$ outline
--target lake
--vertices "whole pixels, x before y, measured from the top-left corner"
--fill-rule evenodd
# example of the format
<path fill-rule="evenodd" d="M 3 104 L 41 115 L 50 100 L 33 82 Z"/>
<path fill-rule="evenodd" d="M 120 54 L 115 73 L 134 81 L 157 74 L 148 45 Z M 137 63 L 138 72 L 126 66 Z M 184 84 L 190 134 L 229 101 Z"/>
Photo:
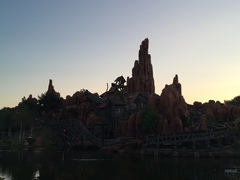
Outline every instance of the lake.
<path fill-rule="evenodd" d="M 22 150 L 20 151 L 0 151 L 0 177 L 6 180 L 12 179 L 17 180 L 32 180 L 36 179 L 47 180 L 106 180 L 152 180 L 163 179 L 167 180 L 174 179 L 185 180 L 214 179 L 240 179 L 239 173 L 240 163 L 240 159 L 236 158 L 217 158 L 213 159 L 207 158 L 201 158 L 197 159 L 191 158 L 166 158 L 155 156 L 147 156 L 124 154 L 115 154 L 98 151 L 87 152 L 85 151 L 65 151 L 33 150 Z"/>

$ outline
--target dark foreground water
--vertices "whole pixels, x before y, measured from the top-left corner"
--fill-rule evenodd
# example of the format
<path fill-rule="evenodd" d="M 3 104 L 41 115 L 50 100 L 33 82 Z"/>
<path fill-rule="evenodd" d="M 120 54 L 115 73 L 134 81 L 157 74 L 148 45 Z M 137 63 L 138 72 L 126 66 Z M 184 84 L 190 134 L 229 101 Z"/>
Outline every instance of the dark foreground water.
<path fill-rule="evenodd" d="M 228 158 L 207 159 L 181 158 L 166 158 L 149 156 L 114 154 L 103 153 L 99 151 L 95 152 L 71 151 L 72 152 L 37 150 L 24 150 L 20 151 L 0 151 L 0 177 L 4 179 L 25 180 L 41 179 L 42 180 L 113 180 L 141 180 L 162 179 L 166 180 L 173 179 L 185 180 L 214 179 L 240 179 L 238 172 L 240 165 L 240 159 Z"/>

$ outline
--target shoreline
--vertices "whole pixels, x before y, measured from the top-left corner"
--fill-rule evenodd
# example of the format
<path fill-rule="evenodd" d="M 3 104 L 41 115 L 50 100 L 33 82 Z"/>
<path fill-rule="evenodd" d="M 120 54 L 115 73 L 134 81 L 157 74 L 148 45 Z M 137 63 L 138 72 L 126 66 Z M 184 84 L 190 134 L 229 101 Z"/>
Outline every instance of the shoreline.
<path fill-rule="evenodd" d="M 123 154 L 121 153 L 133 154 L 137 154 L 145 156 L 149 156 L 166 157 L 174 157 L 172 158 L 178 157 L 182 157 L 201 158 L 240 158 L 240 153 L 235 151 L 233 147 L 234 146 L 227 146 L 220 148 L 200 149 L 176 149 L 158 148 L 160 149 L 154 148 L 148 148 L 146 149 L 142 148 L 136 149 L 128 147 L 124 148 L 109 147 L 101 148 L 104 151 Z"/>

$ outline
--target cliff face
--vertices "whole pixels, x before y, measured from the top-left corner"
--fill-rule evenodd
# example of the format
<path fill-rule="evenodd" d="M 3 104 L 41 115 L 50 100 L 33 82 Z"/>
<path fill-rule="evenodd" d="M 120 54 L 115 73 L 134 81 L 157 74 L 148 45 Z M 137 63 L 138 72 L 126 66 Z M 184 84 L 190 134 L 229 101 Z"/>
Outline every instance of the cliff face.
<path fill-rule="evenodd" d="M 132 76 L 130 79 L 128 76 L 127 81 L 127 90 L 131 93 L 136 92 L 153 93 L 151 94 L 155 93 L 155 88 L 153 75 L 153 71 L 151 62 L 151 58 L 150 54 L 148 54 L 149 41 L 150 40 L 146 39 L 141 43 L 139 53 L 139 60 L 136 60 L 134 64 L 134 66 L 132 70 Z"/>
<path fill-rule="evenodd" d="M 64 104 L 65 108 L 62 111 L 62 116 L 66 118 L 72 118 L 80 120 L 87 128 L 91 128 L 93 127 L 95 123 L 99 122 L 101 119 L 97 113 L 97 108 L 96 104 L 99 102 L 99 98 L 97 94 L 93 94 L 86 90 L 82 90 L 82 91 L 75 92 L 72 96 L 67 96 L 65 102 L 64 100 Z"/>
<path fill-rule="evenodd" d="M 189 110 L 193 120 L 197 122 L 200 122 L 202 118 L 202 116 L 205 116 L 207 122 L 215 122 L 223 124 L 223 123 L 227 123 L 232 122 L 238 124 L 236 123 L 240 122 L 240 107 L 236 106 L 228 105 L 223 104 L 218 101 L 209 100 L 209 102 L 204 103 L 198 102 L 194 102 L 194 104 L 193 105 L 189 105 Z"/>
<path fill-rule="evenodd" d="M 165 87 L 162 91 L 160 98 L 159 111 L 162 116 L 167 120 L 171 130 L 175 132 L 180 131 L 184 131 L 184 127 L 187 127 L 189 116 L 187 105 L 182 95 L 181 89 L 181 85 L 178 81 L 178 76 L 176 75 L 173 80 L 173 83 L 170 85 L 166 85 Z"/>

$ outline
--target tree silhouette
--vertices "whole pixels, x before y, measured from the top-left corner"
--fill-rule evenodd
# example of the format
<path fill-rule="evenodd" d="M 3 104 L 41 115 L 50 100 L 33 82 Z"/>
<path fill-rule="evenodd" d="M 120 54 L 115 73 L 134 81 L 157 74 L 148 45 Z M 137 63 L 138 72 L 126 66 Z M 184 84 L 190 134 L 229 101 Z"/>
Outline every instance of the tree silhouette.
<path fill-rule="evenodd" d="M 40 95 L 42 96 L 38 96 L 39 100 L 38 101 L 39 107 L 40 105 L 40 110 L 46 112 L 58 112 L 61 107 L 62 107 L 63 99 L 57 95 L 57 94 L 53 92 L 54 93 L 45 93 Z"/>
<path fill-rule="evenodd" d="M 141 109 L 140 114 L 140 125 L 142 129 L 144 134 L 147 135 L 147 134 L 151 134 L 155 133 L 156 128 L 156 124 L 158 116 L 158 115 L 157 111 L 152 108 L 151 107 L 150 105 L 146 105 Z"/>
<path fill-rule="evenodd" d="M 226 100 L 223 102 L 227 105 L 231 105 L 240 106 L 240 96 L 237 96 L 235 97 L 231 100 Z"/>

